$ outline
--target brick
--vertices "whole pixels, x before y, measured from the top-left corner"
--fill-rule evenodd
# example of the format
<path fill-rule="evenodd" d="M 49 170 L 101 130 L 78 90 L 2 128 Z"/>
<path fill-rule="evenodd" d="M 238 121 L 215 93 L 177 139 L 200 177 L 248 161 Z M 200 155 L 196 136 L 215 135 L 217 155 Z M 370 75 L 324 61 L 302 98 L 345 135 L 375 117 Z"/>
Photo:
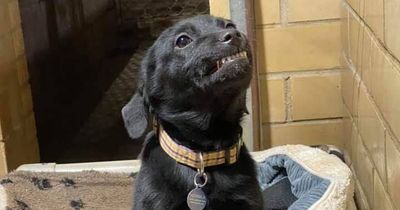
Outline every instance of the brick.
<path fill-rule="evenodd" d="M 370 27 L 379 39 L 383 41 L 384 39 L 384 0 L 366 0 L 365 3 L 365 20 Z"/>
<path fill-rule="evenodd" d="M 293 77 L 291 82 L 292 100 L 293 116 L 293 120 L 315 119 L 328 118 L 343 117 L 343 108 L 340 91 L 340 74 L 334 74 L 332 75 L 321 75 L 306 77 Z"/>
<path fill-rule="evenodd" d="M 396 137 L 400 137 L 400 105 L 399 107 L 400 101 L 400 96 L 399 92 L 400 88 L 400 71 L 396 64 L 391 61 L 387 61 L 389 62 L 385 62 L 385 66 L 383 71 L 383 85 L 384 83 L 383 90 L 384 94 L 382 104 L 382 112 L 390 127 L 394 133 Z"/>
<path fill-rule="evenodd" d="M 339 18 L 340 14 L 340 0 L 323 0 L 325 1 L 317 0 L 296 0 L 294 1 L 288 1 L 288 16 L 289 22 L 306 21 L 319 20 L 332 19 Z"/>
<path fill-rule="evenodd" d="M 285 105 L 284 83 L 283 79 L 276 79 L 268 80 L 264 77 L 260 82 L 261 101 L 262 113 L 262 122 L 282 122 L 286 120 Z"/>
<path fill-rule="evenodd" d="M 285 71 L 297 71 L 313 69 L 321 69 L 334 68 L 340 66 L 339 58 L 340 52 L 340 21 L 326 23 L 310 24 L 298 26 L 282 27 L 277 28 L 261 29 L 257 31 L 257 40 L 259 40 L 258 57 L 260 71 L 276 72 Z"/>
<path fill-rule="evenodd" d="M 371 100 L 368 98 L 366 90 L 363 86 L 360 91 L 359 108 L 359 117 L 358 121 L 359 129 L 360 134 L 368 150 L 372 157 L 374 163 L 379 174 L 383 179 L 384 183 L 386 183 L 386 174 L 385 167 L 386 169 L 385 160 L 385 149 L 384 145 L 385 139 L 385 131 L 382 123 L 378 116 L 377 111 L 374 107 Z"/>
<path fill-rule="evenodd" d="M 269 132 L 263 132 L 269 135 L 263 139 L 270 139 L 271 146 L 276 146 L 290 144 L 303 144 L 308 145 L 331 144 L 343 148 L 343 132 L 342 121 L 328 121 L 326 122 L 312 121 L 310 122 L 295 123 L 291 123 L 276 125 L 268 125 L 264 126 L 264 130 L 269 130 Z"/>
<path fill-rule="evenodd" d="M 255 6 L 255 10 L 256 24 L 259 25 L 272 24 L 279 23 L 280 21 L 280 1 L 278 0 L 257 0 L 254 2 Z"/>
<path fill-rule="evenodd" d="M 385 39 L 387 47 L 390 49 L 397 58 L 398 59 L 400 59 L 400 35 L 399 37 L 400 29 L 400 21 L 398 21 L 400 18 L 400 1 L 396 0 L 386 0 L 385 3 Z"/>
<path fill-rule="evenodd" d="M 400 209 L 400 167 L 400 152 L 398 148 L 398 143 L 392 136 L 388 135 L 387 134 L 386 143 L 387 172 L 388 178 L 388 191 L 391 198 L 394 203 L 396 209 Z"/>
<path fill-rule="evenodd" d="M 230 0 L 210 0 L 209 2 L 210 10 L 210 14 L 214 16 L 221 17 L 225 18 L 230 19 Z"/>
<path fill-rule="evenodd" d="M 388 210 L 394 210 L 390 199 L 388 194 L 386 193 L 385 188 L 382 182 L 379 177 L 379 176 L 374 175 L 374 196 L 373 209 L 379 210 L 377 209 Z"/>
<path fill-rule="evenodd" d="M 366 149 L 363 144 L 361 139 L 359 138 L 358 142 L 357 143 L 356 165 L 355 167 L 356 171 L 356 175 L 359 180 L 364 193 L 367 199 L 369 206 L 371 206 L 373 202 L 373 182 L 374 170 L 372 161 L 369 159 L 367 150 Z"/>

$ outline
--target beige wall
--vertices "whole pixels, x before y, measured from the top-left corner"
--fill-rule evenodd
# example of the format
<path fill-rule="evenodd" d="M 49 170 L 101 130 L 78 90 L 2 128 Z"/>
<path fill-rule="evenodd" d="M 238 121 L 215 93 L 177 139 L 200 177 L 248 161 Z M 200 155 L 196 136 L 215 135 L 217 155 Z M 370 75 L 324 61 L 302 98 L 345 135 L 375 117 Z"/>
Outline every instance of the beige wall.
<path fill-rule="evenodd" d="M 342 5 L 342 36 L 343 50 L 341 58 L 344 68 L 342 75 L 342 93 L 345 106 L 346 119 L 345 124 L 345 146 L 351 166 L 357 178 L 357 201 L 361 209 L 373 209 L 379 210 L 400 209 L 400 152 L 399 148 L 400 128 L 400 65 L 399 61 L 400 55 L 400 0 L 349 0 Z"/>
<path fill-rule="evenodd" d="M 0 0 L 0 176 L 11 169 L 15 169 L 20 164 L 32 162 L 38 162 L 38 149 L 34 116 L 32 109 L 32 102 L 30 88 L 28 81 L 28 76 L 26 60 L 24 53 L 24 46 L 17 0 Z"/>
<path fill-rule="evenodd" d="M 256 19 L 257 29 L 258 66 L 262 112 L 263 132 L 263 148 L 286 144 L 333 144 L 343 148 L 342 116 L 343 117 L 340 88 L 340 0 L 255 0 Z"/>

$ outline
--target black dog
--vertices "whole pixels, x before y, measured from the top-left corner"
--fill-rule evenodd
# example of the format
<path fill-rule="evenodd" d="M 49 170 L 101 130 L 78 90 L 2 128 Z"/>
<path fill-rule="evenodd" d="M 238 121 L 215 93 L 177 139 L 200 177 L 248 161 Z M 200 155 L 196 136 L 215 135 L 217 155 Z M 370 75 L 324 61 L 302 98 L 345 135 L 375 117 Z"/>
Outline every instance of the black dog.
<path fill-rule="evenodd" d="M 154 44 L 148 51 L 142 63 L 137 91 L 128 104 L 123 108 L 122 112 L 127 130 L 132 138 L 139 138 L 145 133 L 151 120 L 150 115 L 154 116 L 159 124 L 176 144 L 183 146 L 199 153 L 214 151 L 224 151 L 236 144 L 240 141 L 242 129 L 240 125 L 241 118 L 247 111 L 245 104 L 246 92 L 251 80 L 251 60 L 249 47 L 245 36 L 237 30 L 234 24 L 228 20 L 206 16 L 197 16 L 182 21 L 167 29 L 162 33 Z M 142 165 L 136 180 L 133 210 L 178 210 L 189 209 L 187 202 L 189 192 L 195 188 L 193 181 L 199 170 L 178 162 L 161 147 L 159 137 L 159 132 L 152 131 L 147 136 L 141 156 Z M 231 164 L 222 164 L 204 168 L 206 173 L 199 182 L 203 182 L 206 174 L 208 180 L 205 186 L 201 188 L 205 195 L 207 203 L 205 209 L 214 210 L 261 210 L 263 205 L 262 197 L 257 181 L 254 163 L 244 145 L 240 150 L 237 161 Z M 200 205 L 205 200 L 200 200 Z"/>

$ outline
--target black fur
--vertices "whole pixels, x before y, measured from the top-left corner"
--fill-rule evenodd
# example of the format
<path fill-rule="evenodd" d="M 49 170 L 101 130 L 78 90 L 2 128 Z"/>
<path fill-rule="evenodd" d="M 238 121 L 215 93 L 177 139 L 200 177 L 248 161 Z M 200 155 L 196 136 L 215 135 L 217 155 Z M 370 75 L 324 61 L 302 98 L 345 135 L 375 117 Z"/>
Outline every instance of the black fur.
<path fill-rule="evenodd" d="M 224 149 L 229 147 L 237 142 L 242 130 L 240 123 L 242 117 L 247 111 L 245 104 L 246 92 L 251 80 L 251 59 L 248 44 L 244 35 L 233 28 L 231 21 L 209 16 L 198 16 L 182 21 L 167 29 L 162 33 L 152 47 L 148 51 L 141 68 L 137 91 L 131 100 L 122 111 L 128 132 L 132 138 L 137 138 L 143 135 L 149 123 L 150 115 L 154 115 L 172 138 L 179 143 L 197 151 L 210 151 Z M 136 180 L 133 210 L 187 210 L 186 196 L 194 188 L 193 179 L 197 170 L 177 163 L 166 154 L 160 146 L 156 135 L 153 131 L 148 133 L 141 156 L 142 165 Z M 262 210 L 262 198 L 256 177 L 254 163 L 245 147 L 243 147 L 239 159 L 235 164 L 211 167 L 205 168 L 209 179 L 204 189 L 208 199 L 207 210 Z M 214 72 L 217 60 L 242 51 L 247 51 L 249 59 L 239 59 L 233 62 L 225 64 L 219 71 Z M 193 40 L 190 44 L 183 48 L 176 47 L 176 39 L 184 33 Z"/>

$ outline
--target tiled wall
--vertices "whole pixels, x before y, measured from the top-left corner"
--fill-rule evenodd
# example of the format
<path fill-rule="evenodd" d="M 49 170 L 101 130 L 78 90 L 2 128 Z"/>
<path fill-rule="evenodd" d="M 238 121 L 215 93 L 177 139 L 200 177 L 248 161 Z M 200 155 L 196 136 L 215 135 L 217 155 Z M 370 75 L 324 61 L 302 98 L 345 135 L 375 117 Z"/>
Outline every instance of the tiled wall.
<path fill-rule="evenodd" d="M 333 144 L 343 148 L 343 113 L 340 89 L 340 27 L 340 0 L 255 0 L 255 6 L 256 14 L 258 67 L 262 110 L 263 136 L 262 143 L 262 148 L 286 144 Z"/>
<path fill-rule="evenodd" d="M 13 169 L 21 164 L 31 162 L 38 162 L 38 150 L 34 115 L 32 109 L 32 103 L 30 87 L 28 80 L 27 66 L 24 51 L 23 37 L 21 28 L 18 4 L 18 0 L 0 0 L 0 175 L 6 173 L 9 169 Z"/>
<path fill-rule="evenodd" d="M 347 159 L 356 175 L 356 196 L 359 209 L 387 210 L 400 209 L 400 91 L 400 35 L 400 0 L 348 0 L 342 3 L 341 13 L 342 19 L 342 42 L 343 46 L 341 60 L 344 67 L 342 75 L 342 93 L 345 106 L 346 119 L 344 124 L 345 132 L 345 146 L 347 153 Z"/>

